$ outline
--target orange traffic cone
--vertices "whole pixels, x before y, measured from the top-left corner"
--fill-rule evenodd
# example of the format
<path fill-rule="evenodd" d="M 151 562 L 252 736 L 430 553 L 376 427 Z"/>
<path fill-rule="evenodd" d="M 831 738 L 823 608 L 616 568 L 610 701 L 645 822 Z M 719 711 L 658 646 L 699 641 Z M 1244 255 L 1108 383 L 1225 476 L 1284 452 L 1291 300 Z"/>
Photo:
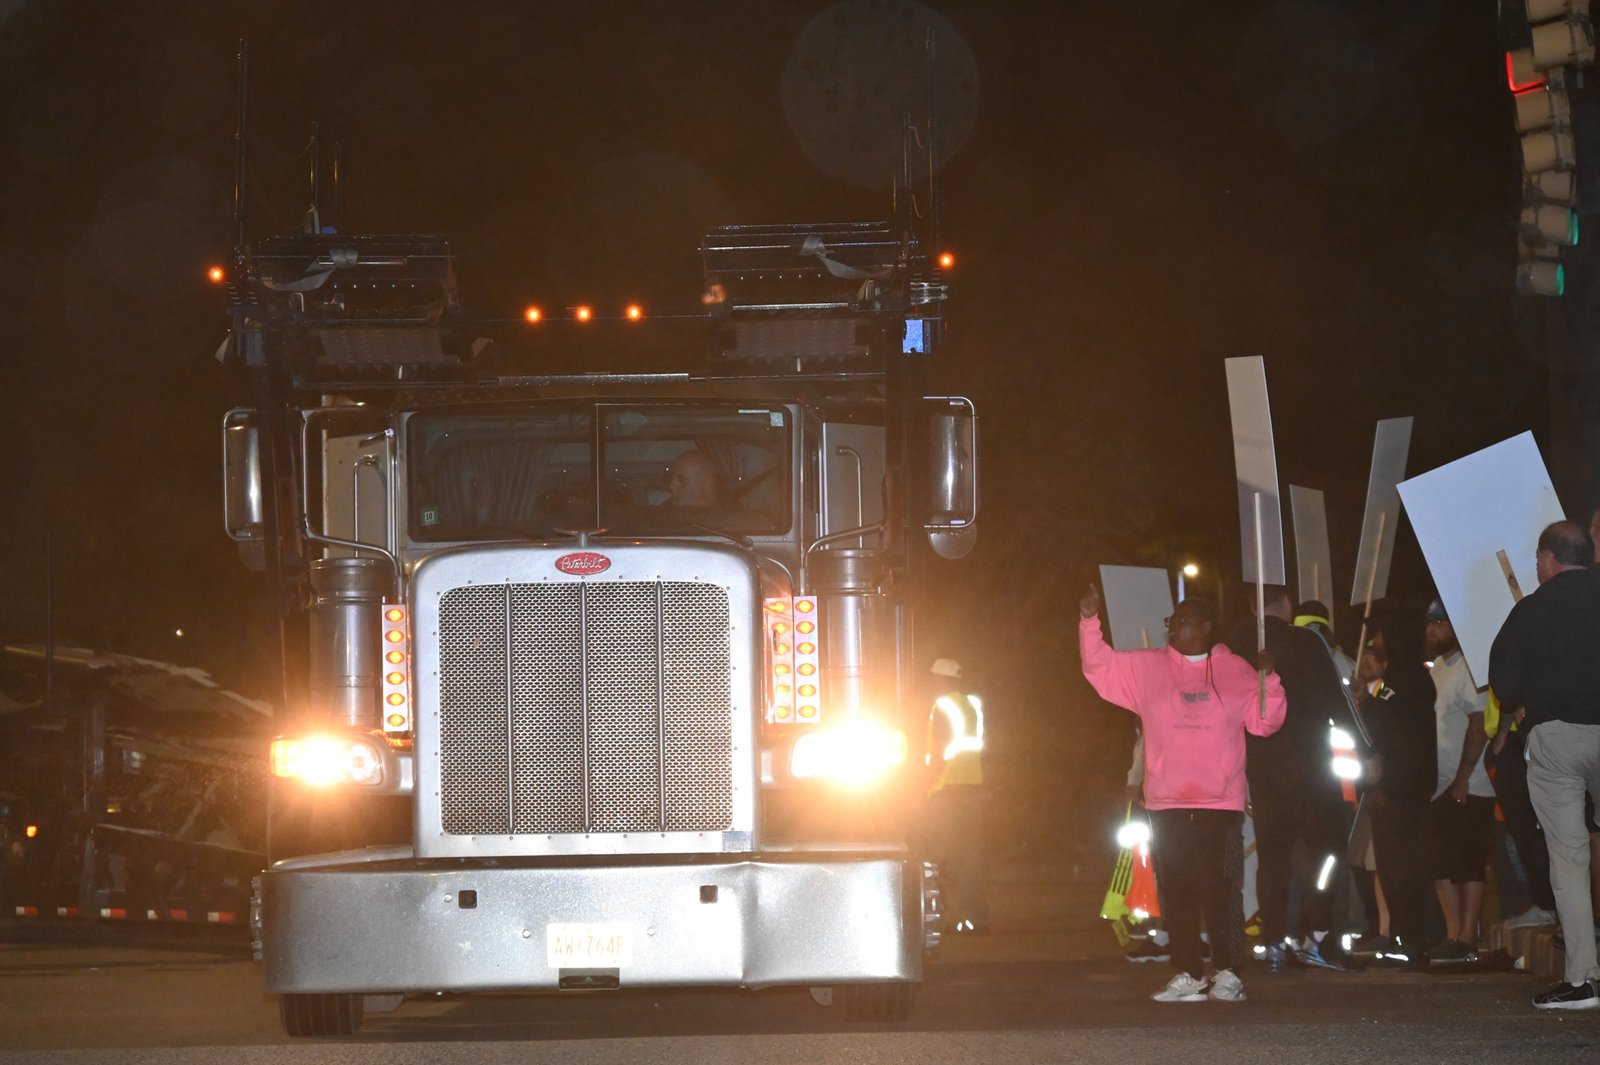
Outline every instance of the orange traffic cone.
<path fill-rule="evenodd" d="M 1160 916 L 1160 906 L 1148 843 L 1142 843 L 1132 852 L 1131 871 L 1129 886 L 1125 896 L 1125 903 L 1134 918 L 1141 921 Z"/>

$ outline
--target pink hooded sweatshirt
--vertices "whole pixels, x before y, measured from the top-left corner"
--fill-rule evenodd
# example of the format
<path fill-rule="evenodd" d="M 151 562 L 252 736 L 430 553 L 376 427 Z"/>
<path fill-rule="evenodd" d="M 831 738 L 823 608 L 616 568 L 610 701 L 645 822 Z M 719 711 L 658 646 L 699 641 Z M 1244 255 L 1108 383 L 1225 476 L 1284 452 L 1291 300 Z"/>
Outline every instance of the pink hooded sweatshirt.
<path fill-rule="evenodd" d="M 1194 662 L 1171 648 L 1115 651 L 1104 641 L 1098 616 L 1080 619 L 1079 639 L 1084 675 L 1102 698 L 1140 715 L 1144 735 L 1145 807 L 1154 810 L 1180 808 L 1242 811 L 1245 806 L 1246 732 L 1268 737 L 1282 727 L 1287 703 L 1277 673 L 1267 674 L 1264 715 L 1257 670 L 1219 643 L 1205 660 Z"/>

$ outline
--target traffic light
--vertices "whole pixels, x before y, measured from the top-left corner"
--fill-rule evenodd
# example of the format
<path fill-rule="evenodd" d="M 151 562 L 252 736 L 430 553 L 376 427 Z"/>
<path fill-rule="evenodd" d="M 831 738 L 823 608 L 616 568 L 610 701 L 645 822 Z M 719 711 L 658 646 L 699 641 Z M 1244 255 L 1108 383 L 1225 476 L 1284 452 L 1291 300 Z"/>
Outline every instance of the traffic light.
<path fill-rule="evenodd" d="M 1573 68 L 1590 66 L 1595 58 L 1593 31 L 1589 18 L 1589 0 L 1526 0 L 1529 45 L 1506 53 L 1507 83 L 1513 94 L 1523 180 L 1518 222 L 1519 239 L 1516 289 L 1523 294 L 1561 295 L 1566 285 L 1560 250 L 1577 245 L 1579 238 L 1577 183 L 1575 173 L 1579 164 L 1568 87 Z"/>

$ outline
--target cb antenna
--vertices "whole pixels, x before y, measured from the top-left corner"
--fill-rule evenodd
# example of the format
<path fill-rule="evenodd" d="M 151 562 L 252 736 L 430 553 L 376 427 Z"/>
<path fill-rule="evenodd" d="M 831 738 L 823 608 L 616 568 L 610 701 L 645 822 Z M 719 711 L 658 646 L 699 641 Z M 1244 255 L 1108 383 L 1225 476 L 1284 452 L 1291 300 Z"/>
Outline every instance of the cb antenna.
<path fill-rule="evenodd" d="M 246 215 L 245 194 L 247 159 L 249 60 L 247 38 L 240 38 L 238 43 L 239 107 L 236 131 L 236 174 L 234 192 L 234 211 L 236 238 L 234 253 L 236 266 L 242 266 L 244 261 L 246 234 Z"/>

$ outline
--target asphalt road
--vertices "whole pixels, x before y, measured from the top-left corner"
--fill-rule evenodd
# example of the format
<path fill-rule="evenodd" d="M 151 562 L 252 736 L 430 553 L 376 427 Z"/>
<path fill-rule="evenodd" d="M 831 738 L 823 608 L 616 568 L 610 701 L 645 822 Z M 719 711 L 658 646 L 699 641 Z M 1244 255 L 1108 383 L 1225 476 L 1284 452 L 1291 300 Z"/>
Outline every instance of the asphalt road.
<path fill-rule="evenodd" d="M 1386 970 L 1344 975 L 1315 971 L 1246 974 L 1247 1003 L 1159 1005 L 1146 997 L 1169 975 L 1165 966 L 1128 964 L 1084 901 L 1093 885 L 1076 890 L 1042 882 L 1009 886 L 1012 912 L 1033 914 L 1032 927 L 998 927 L 995 935 L 953 942 L 934 961 L 910 1022 L 900 1026 L 848 1024 L 804 990 L 647 992 L 551 996 L 411 997 L 394 1013 L 370 1014 L 359 1038 L 324 1042 L 290 1041 L 279 1029 L 274 1002 L 261 992 L 259 971 L 238 939 L 93 936 L 0 925 L 0 1058 L 10 1065 L 50 1062 L 413 1063 L 806 1062 L 810 1065 L 1011 1061 L 1148 1063 L 1199 1062 L 1494 1062 L 1593 1062 L 1600 1053 L 1600 1012 L 1548 1014 L 1532 1010 L 1527 999 L 1548 981 L 1515 973 L 1409 974 Z"/>

